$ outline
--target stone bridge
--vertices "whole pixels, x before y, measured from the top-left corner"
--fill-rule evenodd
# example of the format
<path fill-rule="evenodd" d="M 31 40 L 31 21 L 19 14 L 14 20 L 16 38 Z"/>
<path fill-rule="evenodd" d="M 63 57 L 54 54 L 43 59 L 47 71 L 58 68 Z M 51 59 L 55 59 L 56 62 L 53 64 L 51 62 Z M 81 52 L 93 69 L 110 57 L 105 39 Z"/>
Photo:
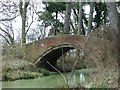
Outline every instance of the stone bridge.
<path fill-rule="evenodd" d="M 36 41 L 32 43 L 27 44 L 26 49 L 26 59 L 31 62 L 35 63 L 36 65 L 40 65 L 42 62 L 42 66 L 43 65 L 46 67 L 48 67 L 48 63 L 47 65 L 46 60 L 52 64 L 54 67 L 56 63 L 58 58 L 64 53 L 70 50 L 71 49 L 79 49 L 83 48 L 83 47 L 86 42 L 86 38 L 85 36 L 73 35 L 60 35 L 58 36 L 50 37 L 37 41 Z"/>

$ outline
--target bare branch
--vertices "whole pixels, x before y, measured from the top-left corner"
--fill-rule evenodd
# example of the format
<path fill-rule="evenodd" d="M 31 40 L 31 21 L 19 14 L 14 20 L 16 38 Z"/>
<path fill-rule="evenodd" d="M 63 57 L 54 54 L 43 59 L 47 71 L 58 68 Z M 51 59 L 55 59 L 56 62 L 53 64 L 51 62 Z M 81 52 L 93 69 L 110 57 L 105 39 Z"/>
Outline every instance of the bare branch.
<path fill-rule="evenodd" d="M 75 35 L 77 32 L 70 18 L 70 25 L 72 28 L 74 32 Z"/>
<path fill-rule="evenodd" d="M 63 20 L 66 19 L 61 15 L 63 14 L 59 13 Z"/>
<path fill-rule="evenodd" d="M 6 40 L 9 45 L 11 45 L 11 44 L 7 38 L 3 35 L 0 33 L 0 37 L 1 36 Z"/>
<path fill-rule="evenodd" d="M 79 53 L 77 57 L 76 56 L 76 61 L 75 61 L 71 71 L 71 74 L 69 78 L 67 79 L 69 80 L 73 74 L 73 72 L 77 63 L 78 63 L 78 60 L 82 58 L 79 56 Z"/>
<path fill-rule="evenodd" d="M 34 21 L 32 20 L 29 26 L 28 27 L 27 31 L 26 29 L 26 35 L 29 30 L 31 26 Z"/>
<path fill-rule="evenodd" d="M 73 11 L 78 21 L 78 17 L 79 18 L 77 13 L 75 9 L 73 7 Z"/>
<path fill-rule="evenodd" d="M 31 26 L 34 21 L 33 20 L 33 14 L 32 16 L 32 20 L 26 31 L 26 35 L 29 30 Z"/>
<path fill-rule="evenodd" d="M 9 38 L 11 43 L 13 43 L 14 39 L 13 41 L 14 38 L 6 31 L 0 27 L 0 30 L 4 32 L 8 37 Z"/>
<path fill-rule="evenodd" d="M 88 22 L 88 26 L 87 35 L 89 35 L 91 31 L 92 27 L 93 18 L 94 6 L 94 2 L 91 2 L 90 7 L 89 18 Z"/>
<path fill-rule="evenodd" d="M 65 82 L 66 83 L 68 87 L 70 87 L 67 82 L 67 80 L 65 76 L 56 68 L 47 61 L 46 61 L 50 66 L 58 72 L 59 72 L 62 77 L 64 78 Z"/>
<path fill-rule="evenodd" d="M 2 24 L 8 29 L 10 29 L 10 32 L 8 33 L 13 34 L 10 36 L 14 38 L 14 29 L 13 31 L 12 23 L 10 23 L 10 26 L 5 24 L 6 23 L 2 23 L 1 21 L 1 25 Z M 1 29 L 2 29 L 2 28 L 1 27 Z M 4 29 L 4 31 L 5 31 L 5 30 Z"/>
<path fill-rule="evenodd" d="M 11 18 L 8 18 L 0 19 L 0 21 L 10 21 L 14 19 L 20 15 L 21 14 L 17 15 Z"/>
<path fill-rule="evenodd" d="M 26 2 L 25 3 L 24 8 L 27 8 L 29 4 L 30 0 Z"/>
<path fill-rule="evenodd" d="M 7 32 L 3 29 L 0 27 L 0 30 L 7 34 L 9 33 Z"/>
<path fill-rule="evenodd" d="M 23 4 L 22 0 L 19 0 L 19 8 L 20 14 L 22 17 L 23 10 L 22 6 Z"/>
<path fill-rule="evenodd" d="M 5 10 L 4 7 L 1 11 L 0 9 L 0 13 L 1 13 Z M 3 7 L 0 7 L 1 8 Z"/>

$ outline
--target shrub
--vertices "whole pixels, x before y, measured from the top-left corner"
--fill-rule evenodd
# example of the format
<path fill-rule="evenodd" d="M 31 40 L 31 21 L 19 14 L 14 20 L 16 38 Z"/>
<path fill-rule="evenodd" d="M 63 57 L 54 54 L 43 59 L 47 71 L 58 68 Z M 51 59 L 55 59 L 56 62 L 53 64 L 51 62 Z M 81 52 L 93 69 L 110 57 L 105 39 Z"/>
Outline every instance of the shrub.
<path fill-rule="evenodd" d="M 106 82 L 101 83 L 100 85 L 94 84 L 93 83 L 89 85 L 89 88 L 108 88 L 108 83 Z"/>
<path fill-rule="evenodd" d="M 6 45 L 2 47 L 2 55 L 7 55 L 9 57 L 19 58 L 23 58 L 23 51 L 22 46 L 18 45 L 14 45 L 10 46 Z"/>
<path fill-rule="evenodd" d="M 44 75 L 42 76 L 49 76 L 50 74 L 50 72 L 44 69 L 39 69 L 38 71 Z"/>

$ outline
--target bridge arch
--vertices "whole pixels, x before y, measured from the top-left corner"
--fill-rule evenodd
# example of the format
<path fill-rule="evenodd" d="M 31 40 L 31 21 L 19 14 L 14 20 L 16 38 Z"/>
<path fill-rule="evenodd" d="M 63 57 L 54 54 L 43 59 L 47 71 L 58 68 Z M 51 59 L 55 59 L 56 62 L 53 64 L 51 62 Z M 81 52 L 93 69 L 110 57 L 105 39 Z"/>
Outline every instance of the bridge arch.
<path fill-rule="evenodd" d="M 38 65 L 43 62 L 47 60 L 46 59 L 50 61 L 54 67 L 56 60 L 57 62 L 57 60 L 62 54 L 63 53 L 64 53 L 70 50 L 71 49 L 79 49 L 83 48 L 83 47 L 86 42 L 86 38 L 85 36 L 73 35 L 61 35 L 59 36 L 51 37 L 31 43 L 26 46 L 26 59 L 31 62 L 36 63 L 34 64 Z"/>
<path fill-rule="evenodd" d="M 47 62 L 48 61 L 52 66 L 56 67 L 57 60 L 65 53 L 72 49 L 74 49 L 81 50 L 82 48 L 82 46 L 80 46 L 73 44 L 61 44 L 63 45 L 58 45 L 50 48 L 39 57 L 39 58 L 35 63 L 36 65 L 45 67 L 50 70 L 54 70 L 53 69 Z"/>

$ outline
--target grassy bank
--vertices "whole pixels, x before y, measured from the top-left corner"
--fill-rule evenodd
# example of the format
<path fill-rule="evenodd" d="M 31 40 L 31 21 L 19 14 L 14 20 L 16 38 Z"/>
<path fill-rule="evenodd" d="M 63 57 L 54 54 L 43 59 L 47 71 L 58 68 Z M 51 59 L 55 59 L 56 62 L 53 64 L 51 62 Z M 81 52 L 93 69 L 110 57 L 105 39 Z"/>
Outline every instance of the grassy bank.
<path fill-rule="evenodd" d="M 32 79 L 40 77 L 47 76 L 55 74 L 55 72 L 51 72 L 44 69 L 37 68 L 33 63 L 26 61 L 22 59 L 14 58 L 9 58 L 9 59 L 8 61 L 8 57 L 4 56 L 2 62 L 2 81 L 10 81 L 22 79 Z"/>
<path fill-rule="evenodd" d="M 3 46 L 2 53 L 2 67 L 1 65 L 2 71 L 2 79 L 0 81 L 2 80 L 3 81 L 8 81 L 22 79 L 31 79 L 40 77 L 44 76 L 48 76 L 52 74 L 53 73 L 51 73 L 46 70 L 42 69 L 38 69 L 34 64 L 34 63 L 26 61 L 25 59 L 24 61 L 23 48 L 21 46 L 16 44 L 17 45 L 9 46 L 7 45 Z"/>
<path fill-rule="evenodd" d="M 26 61 L 21 59 L 15 58 L 9 58 L 9 59 L 8 61 L 8 57 L 4 56 L 2 60 L 2 81 L 19 80 L 17 79 L 31 79 L 39 77 L 43 76 L 42 75 L 42 74 L 37 72 L 37 69 L 33 63 L 29 62 Z"/>

